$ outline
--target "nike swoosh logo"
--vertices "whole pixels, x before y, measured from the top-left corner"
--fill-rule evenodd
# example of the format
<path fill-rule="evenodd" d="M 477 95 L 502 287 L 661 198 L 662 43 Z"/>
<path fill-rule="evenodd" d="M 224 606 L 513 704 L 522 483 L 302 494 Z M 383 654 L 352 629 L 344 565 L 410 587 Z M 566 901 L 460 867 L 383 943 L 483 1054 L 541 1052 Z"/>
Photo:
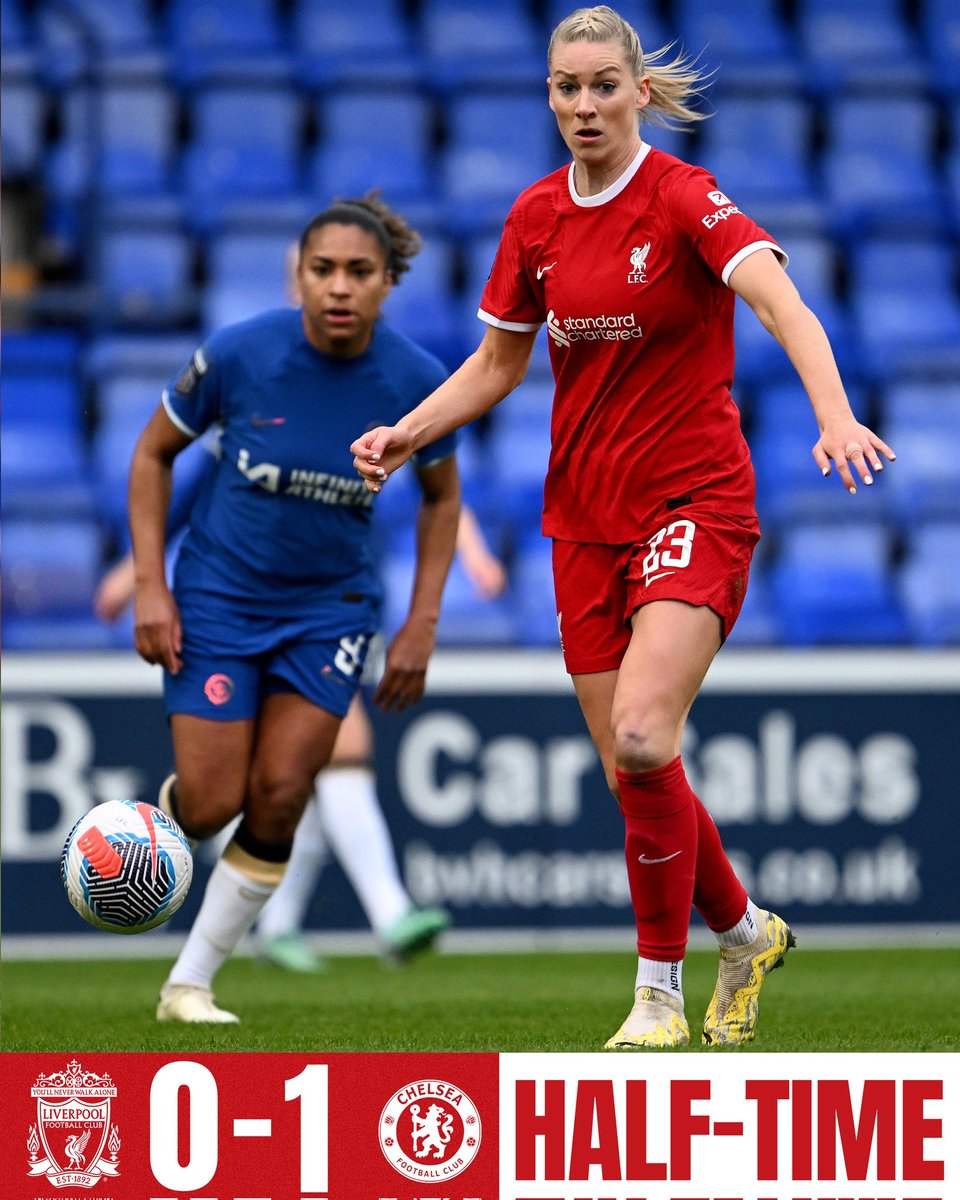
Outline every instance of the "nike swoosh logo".
<path fill-rule="evenodd" d="M 258 427 L 263 426 L 278 426 L 284 424 L 287 418 L 283 417 L 261 417 L 258 413 L 254 413 L 250 419 L 251 424 Z"/>
<path fill-rule="evenodd" d="M 538 280 L 542 279 L 544 273 L 552 269 L 557 265 L 557 261 L 556 261 L 546 266 L 540 266 L 537 270 L 537 278 Z"/>
<path fill-rule="evenodd" d="M 672 854 L 664 857 L 651 859 L 642 854 L 638 858 L 638 862 L 645 865 L 653 865 L 669 861 L 682 853 L 682 849 Z"/>
<path fill-rule="evenodd" d="M 656 580 L 676 573 L 675 571 L 669 570 L 650 576 L 645 579 L 645 584 L 648 585 Z"/>

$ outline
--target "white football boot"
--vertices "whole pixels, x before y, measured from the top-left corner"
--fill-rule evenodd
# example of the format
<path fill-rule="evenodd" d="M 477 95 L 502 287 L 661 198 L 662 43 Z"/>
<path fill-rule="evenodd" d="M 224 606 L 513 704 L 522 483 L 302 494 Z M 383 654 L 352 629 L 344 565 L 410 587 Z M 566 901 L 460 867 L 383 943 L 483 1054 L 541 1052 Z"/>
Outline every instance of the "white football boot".
<path fill-rule="evenodd" d="M 210 989 L 194 985 L 171 983 L 167 982 L 162 988 L 156 1012 L 156 1020 L 163 1022 L 226 1024 L 239 1023 L 240 1018 L 232 1013 L 217 1007 Z"/>
<path fill-rule="evenodd" d="M 605 1043 L 604 1049 L 612 1051 L 632 1051 L 650 1048 L 661 1048 L 686 1045 L 689 1041 L 689 1029 L 684 1014 L 682 1000 L 663 991 L 646 986 L 642 986 L 635 991 L 635 1003 L 630 1013 L 617 1033 Z"/>

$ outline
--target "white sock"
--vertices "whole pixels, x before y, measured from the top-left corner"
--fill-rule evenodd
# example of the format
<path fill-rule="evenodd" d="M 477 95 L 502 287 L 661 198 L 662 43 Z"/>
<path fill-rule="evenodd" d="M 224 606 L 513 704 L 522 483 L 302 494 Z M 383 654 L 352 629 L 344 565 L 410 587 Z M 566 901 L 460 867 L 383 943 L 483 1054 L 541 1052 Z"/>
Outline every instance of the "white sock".
<path fill-rule="evenodd" d="M 683 960 L 662 962 L 639 957 L 635 990 L 645 986 L 663 991 L 683 1004 L 682 981 Z"/>
<path fill-rule="evenodd" d="M 318 797 L 324 831 L 359 899 L 374 932 L 381 933 L 414 906 L 401 880 L 389 832 L 379 804 L 373 772 L 364 767 L 330 768 L 321 774 L 318 783 Z"/>
<path fill-rule="evenodd" d="M 328 857 L 327 843 L 323 833 L 318 805 L 312 798 L 305 809 L 297 828 L 287 869 L 281 881 L 261 912 L 257 924 L 257 934 L 262 939 L 300 932 L 321 871 Z"/>
<path fill-rule="evenodd" d="M 168 978 L 168 982 L 188 984 L 210 988 L 215 974 L 251 927 L 276 885 L 253 881 L 222 859 L 217 862 L 208 881 L 201 906 L 184 946 Z"/>
<path fill-rule="evenodd" d="M 725 948 L 731 948 L 749 944 L 757 938 L 761 928 L 761 920 L 757 906 L 748 898 L 745 913 L 738 923 L 728 930 L 716 933 L 719 945 Z"/>

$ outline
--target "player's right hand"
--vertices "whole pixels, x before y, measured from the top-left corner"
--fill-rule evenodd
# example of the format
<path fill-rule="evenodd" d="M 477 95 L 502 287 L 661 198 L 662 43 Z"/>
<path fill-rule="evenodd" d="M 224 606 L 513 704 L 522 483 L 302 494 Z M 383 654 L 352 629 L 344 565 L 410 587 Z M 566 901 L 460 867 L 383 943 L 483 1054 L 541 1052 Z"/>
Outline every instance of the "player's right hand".
<path fill-rule="evenodd" d="M 134 607 L 134 642 L 137 653 L 149 663 L 154 664 L 160 663 L 172 674 L 177 674 L 182 666 L 182 629 L 178 607 L 168 587 L 164 584 L 153 586 L 141 585 L 137 590 Z"/>
<path fill-rule="evenodd" d="M 354 466 L 363 479 L 367 490 L 378 493 L 390 475 L 408 460 L 413 451 L 412 437 L 398 426 L 388 427 L 381 426 L 369 431 L 353 442 L 350 449 L 354 456 Z"/>

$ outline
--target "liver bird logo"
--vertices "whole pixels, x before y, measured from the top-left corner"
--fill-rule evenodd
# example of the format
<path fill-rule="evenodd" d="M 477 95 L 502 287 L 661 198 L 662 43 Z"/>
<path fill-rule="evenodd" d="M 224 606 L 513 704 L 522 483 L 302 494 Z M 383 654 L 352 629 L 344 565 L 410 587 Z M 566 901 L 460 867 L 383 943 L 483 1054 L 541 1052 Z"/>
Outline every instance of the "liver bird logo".
<path fill-rule="evenodd" d="M 69 1161 L 72 1169 L 79 1170 L 84 1166 L 84 1152 L 90 1137 L 90 1129 L 88 1128 L 81 1133 L 72 1135 L 67 1140 L 64 1147 L 64 1152 Z"/>
<path fill-rule="evenodd" d="M 646 260 L 652 244 L 649 241 L 642 246 L 633 248 L 630 258 L 631 265 L 635 274 L 642 274 L 646 267 Z"/>

